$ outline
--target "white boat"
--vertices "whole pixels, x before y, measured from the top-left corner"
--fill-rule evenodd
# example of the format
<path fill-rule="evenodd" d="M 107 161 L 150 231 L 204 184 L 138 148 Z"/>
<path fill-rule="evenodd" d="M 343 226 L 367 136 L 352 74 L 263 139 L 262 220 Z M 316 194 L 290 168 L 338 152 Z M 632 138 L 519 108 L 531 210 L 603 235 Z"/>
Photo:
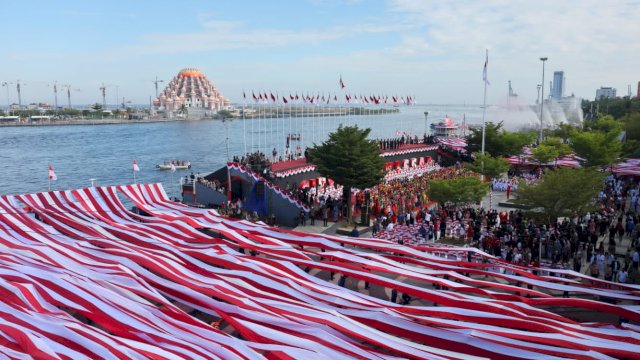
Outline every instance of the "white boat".
<path fill-rule="evenodd" d="M 172 166 L 177 170 L 186 170 L 191 168 L 191 164 L 190 161 L 185 162 L 180 162 L 172 164 L 173 163 L 165 163 L 156 165 L 156 167 L 160 170 L 171 170 Z"/>

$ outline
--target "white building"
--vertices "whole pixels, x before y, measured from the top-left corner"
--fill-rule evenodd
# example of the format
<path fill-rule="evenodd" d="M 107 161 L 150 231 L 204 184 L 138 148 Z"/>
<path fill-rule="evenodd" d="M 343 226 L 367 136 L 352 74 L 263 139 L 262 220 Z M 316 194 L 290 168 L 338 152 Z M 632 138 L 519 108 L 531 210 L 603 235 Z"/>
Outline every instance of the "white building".
<path fill-rule="evenodd" d="M 611 87 L 600 87 L 602 88 L 596 90 L 596 100 L 608 98 L 615 98 L 616 96 L 616 89 Z"/>

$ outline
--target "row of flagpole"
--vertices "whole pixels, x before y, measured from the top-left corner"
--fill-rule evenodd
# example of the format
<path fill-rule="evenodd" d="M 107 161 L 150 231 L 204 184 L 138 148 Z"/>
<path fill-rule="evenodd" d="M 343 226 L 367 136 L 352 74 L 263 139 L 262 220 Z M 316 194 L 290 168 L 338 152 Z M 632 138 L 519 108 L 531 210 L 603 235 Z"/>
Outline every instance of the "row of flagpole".
<path fill-rule="evenodd" d="M 360 111 L 360 115 L 371 113 L 369 106 L 398 105 L 415 105 L 415 96 L 352 95 L 343 93 L 339 98 L 337 94 L 331 95 L 299 95 L 298 93 L 281 96 L 272 92 L 252 92 L 250 97 L 243 91 L 242 117 L 243 121 L 243 144 L 244 154 L 248 154 L 248 140 L 246 134 L 247 129 L 246 120 L 251 119 L 251 139 L 250 153 L 260 151 L 270 158 L 272 148 L 285 159 L 289 156 L 296 157 L 304 152 L 305 146 L 320 139 L 327 134 L 326 116 L 331 116 L 330 128 L 337 128 L 339 124 L 349 125 L 350 117 L 355 113 L 356 105 L 365 105 Z M 310 120 L 306 117 L 310 117 L 311 136 L 309 140 L 303 134 L 308 133 L 308 123 L 299 124 L 298 118 Z M 274 109 L 276 118 L 275 132 L 278 137 L 280 133 L 284 136 L 281 142 L 274 138 Z M 321 123 L 318 127 L 319 136 L 316 136 L 316 118 L 320 118 Z M 289 124 L 287 132 L 285 120 L 288 109 Z M 250 118 L 246 118 L 248 108 L 253 110 Z M 344 89 L 344 83 L 340 77 L 340 90 Z M 326 110 L 332 106 L 336 108 L 329 113 Z M 292 141 L 299 141 L 298 146 L 294 147 Z M 253 98 L 253 104 L 246 102 Z M 293 120 L 294 112 L 296 118 L 295 125 Z M 267 140 L 267 131 L 270 137 Z M 344 98 L 344 102 L 338 100 Z"/>

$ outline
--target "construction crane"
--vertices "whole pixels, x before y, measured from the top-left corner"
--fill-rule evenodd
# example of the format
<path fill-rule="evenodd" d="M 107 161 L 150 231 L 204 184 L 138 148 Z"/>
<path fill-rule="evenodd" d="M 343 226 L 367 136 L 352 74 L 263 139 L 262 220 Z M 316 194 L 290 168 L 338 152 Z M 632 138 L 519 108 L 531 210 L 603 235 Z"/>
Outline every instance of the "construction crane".
<path fill-rule="evenodd" d="M 72 86 L 70 85 L 62 85 L 62 87 L 67 89 L 68 107 L 69 109 L 73 108 L 71 106 L 71 90 Z M 78 92 L 81 90 L 77 89 L 74 89 L 74 91 Z"/>
<path fill-rule="evenodd" d="M 18 101 L 19 109 L 22 110 L 21 91 L 21 87 L 20 80 L 17 80 L 16 84 L 16 88 L 18 96 Z M 22 84 L 25 85 L 27 84 Z"/>
<path fill-rule="evenodd" d="M 155 80 L 152 80 L 153 85 L 154 83 L 155 89 L 155 97 L 158 98 L 158 84 L 164 82 L 164 80 L 159 80 L 157 76 L 156 75 Z"/>
<path fill-rule="evenodd" d="M 100 86 L 99 90 L 101 91 L 103 103 L 103 110 L 106 110 L 106 88 L 112 85 L 106 85 L 103 83 L 102 82 L 102 86 Z"/>
<path fill-rule="evenodd" d="M 10 115 L 11 115 L 11 106 L 10 101 L 9 86 L 12 85 L 13 85 L 13 83 L 7 82 L 3 82 L 1 86 L 6 87 L 7 103 L 7 114 Z"/>
<path fill-rule="evenodd" d="M 57 81 L 54 81 L 53 84 L 51 84 L 49 85 L 53 87 L 54 97 L 54 111 L 57 112 L 58 108 L 58 92 Z"/>

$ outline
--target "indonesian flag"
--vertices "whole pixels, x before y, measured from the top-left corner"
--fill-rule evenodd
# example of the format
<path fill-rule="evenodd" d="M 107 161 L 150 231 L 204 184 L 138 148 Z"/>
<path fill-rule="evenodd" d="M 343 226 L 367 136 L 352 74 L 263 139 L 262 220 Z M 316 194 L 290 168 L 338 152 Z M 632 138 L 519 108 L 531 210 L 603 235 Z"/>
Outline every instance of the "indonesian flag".
<path fill-rule="evenodd" d="M 139 172 L 140 170 L 139 166 L 138 165 L 136 160 L 133 160 L 133 171 L 135 172 Z"/>
<path fill-rule="evenodd" d="M 170 170 L 173 172 L 177 171 L 176 170 L 175 164 L 173 162 L 172 160 Z"/>
<path fill-rule="evenodd" d="M 259 101 L 258 100 L 258 99 L 253 91 L 252 92 L 252 96 L 255 102 Z"/>
<path fill-rule="evenodd" d="M 288 102 L 287 98 L 284 96 L 282 98 L 284 104 L 287 104 Z"/>
<path fill-rule="evenodd" d="M 339 83 L 340 89 L 344 89 L 345 87 L 345 85 L 342 79 L 341 74 L 340 76 Z"/>
<path fill-rule="evenodd" d="M 48 175 L 49 180 L 53 180 L 53 181 L 57 180 L 57 177 L 54 171 L 52 166 L 50 165 L 49 164 Z"/>
<path fill-rule="evenodd" d="M 243 92 L 243 99 L 246 100 L 246 95 L 244 89 Z"/>
<path fill-rule="evenodd" d="M 276 98 L 271 92 L 270 95 L 272 102 L 276 103 L 274 102 L 276 102 Z"/>

